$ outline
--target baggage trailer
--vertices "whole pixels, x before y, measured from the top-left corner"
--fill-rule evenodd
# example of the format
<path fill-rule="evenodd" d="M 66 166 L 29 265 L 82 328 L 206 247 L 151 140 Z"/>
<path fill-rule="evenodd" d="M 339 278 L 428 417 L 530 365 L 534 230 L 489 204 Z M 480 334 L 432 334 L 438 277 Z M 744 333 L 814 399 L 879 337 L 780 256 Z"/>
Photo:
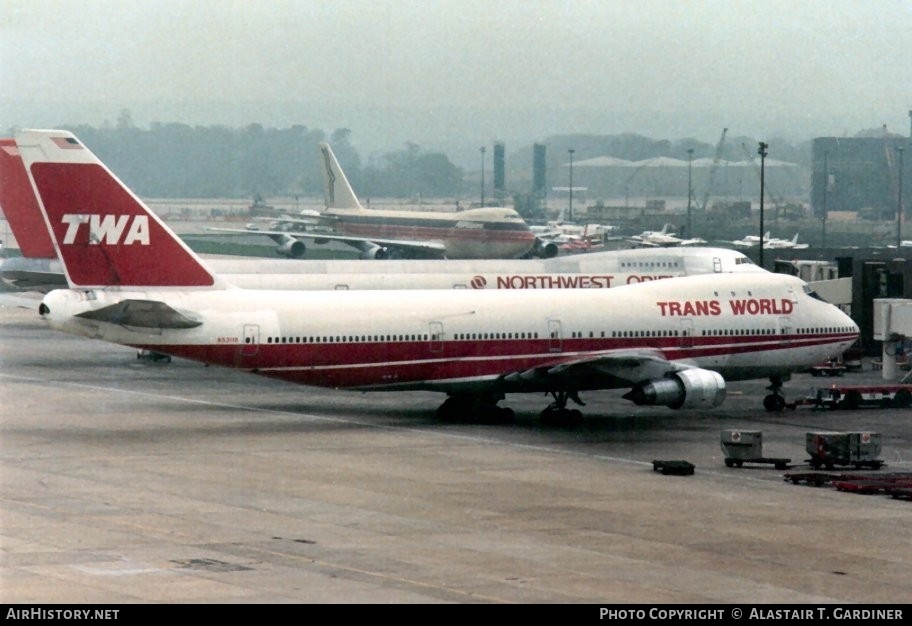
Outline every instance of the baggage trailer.
<path fill-rule="evenodd" d="M 786 469 L 791 461 L 791 458 L 765 458 L 762 453 L 762 431 L 724 430 L 721 433 L 721 448 L 725 455 L 725 463 L 727 467 L 741 467 L 745 463 L 772 464 L 777 469 Z"/>
<path fill-rule="evenodd" d="M 833 377 L 842 376 L 847 371 L 847 367 L 837 361 L 834 360 L 813 366 L 809 370 L 810 374 L 815 377 Z"/>
<path fill-rule="evenodd" d="M 810 395 L 802 404 L 811 404 L 816 408 L 839 409 L 847 409 L 852 410 L 864 407 L 893 408 L 907 408 L 912 406 L 912 384 L 895 384 L 869 385 L 844 385 L 834 384 L 828 387 L 813 388 Z"/>
<path fill-rule="evenodd" d="M 809 463 L 815 470 L 824 465 L 827 469 L 832 469 L 836 465 L 851 465 L 856 468 L 867 467 L 878 469 L 883 465 L 883 461 L 877 458 L 881 451 L 881 433 L 863 432 L 806 432 L 806 449 L 810 456 Z"/>
<path fill-rule="evenodd" d="M 696 467 L 691 463 L 685 460 L 653 460 L 653 471 L 660 472 L 664 475 L 693 475 Z"/>

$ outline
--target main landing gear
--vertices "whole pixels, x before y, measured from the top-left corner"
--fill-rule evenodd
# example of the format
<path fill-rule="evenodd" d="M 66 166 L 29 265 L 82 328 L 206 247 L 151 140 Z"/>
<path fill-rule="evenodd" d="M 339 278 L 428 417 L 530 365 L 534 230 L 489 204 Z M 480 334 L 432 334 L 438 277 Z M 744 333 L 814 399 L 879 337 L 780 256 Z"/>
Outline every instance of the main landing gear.
<path fill-rule="evenodd" d="M 540 417 L 545 423 L 556 424 L 576 423 L 582 420 L 582 413 L 577 409 L 566 409 L 568 399 L 580 406 L 585 406 L 585 404 L 579 397 L 577 392 L 573 391 L 553 391 L 549 392 L 555 400 L 541 412 Z"/>
<path fill-rule="evenodd" d="M 496 403 L 504 398 L 503 394 L 488 394 L 484 395 L 468 394 L 455 394 L 449 396 L 437 410 L 437 417 L 443 421 L 449 421 L 474 422 L 488 424 L 494 424 L 511 423 L 514 419 L 514 413 L 512 409 L 505 407 L 499 407 Z"/>
<path fill-rule="evenodd" d="M 783 380 L 781 376 L 771 376 L 770 379 L 771 384 L 767 388 L 771 393 L 763 398 L 763 405 L 767 412 L 780 412 L 785 408 L 786 404 L 785 398 L 782 392 Z"/>
<path fill-rule="evenodd" d="M 514 413 L 512 409 L 498 406 L 498 402 L 504 398 L 504 394 L 494 393 L 480 395 L 479 394 L 450 394 L 437 410 L 437 419 L 450 422 L 471 422 L 487 424 L 500 424 L 514 422 Z M 586 406 L 575 391 L 552 391 L 548 392 L 555 400 L 539 414 L 541 418 L 547 424 L 575 424 L 582 420 L 582 413 L 576 409 L 567 409 L 568 399 L 580 406 Z"/>

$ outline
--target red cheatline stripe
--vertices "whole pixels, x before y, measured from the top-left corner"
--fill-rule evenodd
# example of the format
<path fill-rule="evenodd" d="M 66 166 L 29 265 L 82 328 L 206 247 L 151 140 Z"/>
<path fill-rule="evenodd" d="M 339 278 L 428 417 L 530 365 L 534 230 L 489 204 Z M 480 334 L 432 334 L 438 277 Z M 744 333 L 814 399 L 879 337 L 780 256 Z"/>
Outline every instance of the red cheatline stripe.
<path fill-rule="evenodd" d="M 261 373 L 315 384 L 331 380 L 340 386 L 383 385 L 387 381 L 378 381 L 375 372 L 378 368 L 397 368 L 399 377 L 388 382 L 411 383 L 469 377 L 487 377 L 539 367 L 549 367 L 588 358 L 594 359 L 618 347 L 601 347 L 596 350 L 551 353 L 547 352 L 485 356 L 458 356 L 446 347 L 441 355 L 427 355 L 429 341 L 389 343 L 402 352 L 413 352 L 414 356 L 392 360 L 387 356 L 361 362 L 331 363 L 337 355 L 344 359 L 354 351 L 361 353 L 367 344 L 293 344 L 258 345 L 258 354 L 248 362 L 238 362 L 238 351 L 244 348 L 243 344 L 223 345 L 207 345 L 135 346 L 151 350 L 157 350 L 201 361 L 257 370 Z M 695 345 L 691 348 L 671 347 L 658 348 L 668 360 L 747 354 L 762 351 L 797 349 L 854 340 L 853 334 L 814 338 L 799 335 L 760 337 L 749 345 Z M 323 363 L 279 365 L 291 361 L 296 353 L 310 352 L 309 359 L 320 359 Z M 503 342 L 484 340 L 486 349 Z M 548 339 L 532 340 L 538 345 L 547 345 Z M 378 348 L 388 344 L 377 342 L 373 345 Z"/>

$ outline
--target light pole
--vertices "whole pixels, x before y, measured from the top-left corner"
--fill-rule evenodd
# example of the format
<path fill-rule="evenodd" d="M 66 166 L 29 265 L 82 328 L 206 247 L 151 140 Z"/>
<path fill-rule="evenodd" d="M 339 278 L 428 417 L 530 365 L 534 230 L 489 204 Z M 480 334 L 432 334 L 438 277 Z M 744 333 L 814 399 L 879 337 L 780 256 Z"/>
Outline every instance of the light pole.
<path fill-rule="evenodd" d="M 688 189 L 687 212 L 687 237 L 693 239 L 691 218 L 692 206 L 692 157 L 694 150 L 693 148 L 687 150 L 688 156 Z"/>
<path fill-rule="evenodd" d="M 573 211 L 572 207 L 573 197 L 573 155 L 575 151 L 574 149 L 568 149 L 569 157 L 569 201 L 568 214 L 567 218 L 568 222 L 573 223 Z"/>
<path fill-rule="evenodd" d="M 480 148 L 481 158 L 481 188 L 480 193 L 481 199 L 480 206 L 484 208 L 484 180 L 485 154 L 486 150 L 485 146 Z"/>
<path fill-rule="evenodd" d="M 768 153 L 768 144 L 764 142 L 759 142 L 758 153 L 761 157 L 760 190 L 760 229 L 759 252 L 759 267 L 764 268 L 764 193 L 765 171 L 765 158 Z"/>
<path fill-rule="evenodd" d="M 903 211 L 903 200 L 902 196 L 903 190 L 903 157 L 904 149 L 901 145 L 896 148 L 899 155 L 898 197 L 897 220 L 897 252 L 901 245 Z"/>

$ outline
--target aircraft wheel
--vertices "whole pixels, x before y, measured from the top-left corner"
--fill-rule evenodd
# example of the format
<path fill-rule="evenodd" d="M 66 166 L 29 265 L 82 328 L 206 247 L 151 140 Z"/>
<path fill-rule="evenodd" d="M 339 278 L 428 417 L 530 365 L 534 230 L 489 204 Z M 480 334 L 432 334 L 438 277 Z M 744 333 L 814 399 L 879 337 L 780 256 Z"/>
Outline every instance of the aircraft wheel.
<path fill-rule="evenodd" d="M 540 413 L 540 418 L 544 423 L 549 424 L 557 424 L 559 421 L 559 417 L 560 409 L 556 407 L 552 406 L 548 406 Z"/>
<path fill-rule="evenodd" d="M 507 424 L 513 421 L 515 416 L 513 410 L 507 407 L 500 407 L 496 405 L 488 405 L 480 407 L 476 416 L 479 423 L 488 424 Z"/>
<path fill-rule="evenodd" d="M 559 425 L 575 424 L 581 422 L 583 418 L 582 413 L 576 409 L 571 409 L 549 406 L 540 415 L 542 421 L 548 424 Z"/>
<path fill-rule="evenodd" d="M 785 406 L 785 401 L 783 397 L 777 394 L 769 394 L 764 398 L 763 403 L 764 408 L 769 412 L 779 412 L 783 410 Z"/>
<path fill-rule="evenodd" d="M 857 392 L 854 391 L 847 393 L 842 403 L 843 407 L 849 410 L 854 410 L 859 408 L 861 403 L 861 395 Z"/>
<path fill-rule="evenodd" d="M 439 420 L 450 422 L 464 419 L 466 412 L 466 407 L 464 402 L 459 397 L 451 396 L 446 399 L 440 406 L 436 413 Z"/>

